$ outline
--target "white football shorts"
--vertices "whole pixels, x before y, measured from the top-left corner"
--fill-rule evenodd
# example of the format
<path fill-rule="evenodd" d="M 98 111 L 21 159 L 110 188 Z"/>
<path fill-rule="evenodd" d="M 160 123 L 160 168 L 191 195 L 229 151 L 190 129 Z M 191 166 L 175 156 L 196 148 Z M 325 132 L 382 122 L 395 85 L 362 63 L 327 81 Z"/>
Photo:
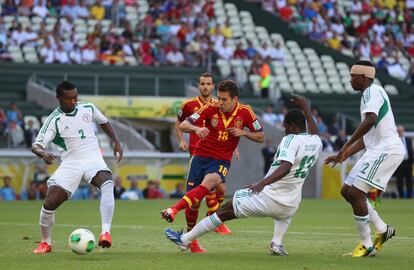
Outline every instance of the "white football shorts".
<path fill-rule="evenodd" d="M 367 192 L 374 188 L 384 191 L 391 177 L 398 167 L 403 160 L 403 155 L 370 152 L 366 152 L 353 167 L 344 183 L 350 186 L 354 186 L 362 191 Z"/>
<path fill-rule="evenodd" d="M 240 218 L 251 217 L 272 217 L 273 219 L 280 220 L 290 218 L 294 215 L 298 207 L 293 207 L 284 205 L 274 200 L 264 193 L 252 194 L 249 189 L 241 189 L 236 191 L 233 197 L 233 207 L 236 217 Z"/>
<path fill-rule="evenodd" d="M 103 159 L 97 159 L 95 160 L 63 161 L 47 182 L 48 186 L 56 185 L 64 189 L 68 194 L 69 199 L 76 190 L 82 180 L 90 183 L 99 171 L 106 171 L 111 172 L 111 171 Z"/>

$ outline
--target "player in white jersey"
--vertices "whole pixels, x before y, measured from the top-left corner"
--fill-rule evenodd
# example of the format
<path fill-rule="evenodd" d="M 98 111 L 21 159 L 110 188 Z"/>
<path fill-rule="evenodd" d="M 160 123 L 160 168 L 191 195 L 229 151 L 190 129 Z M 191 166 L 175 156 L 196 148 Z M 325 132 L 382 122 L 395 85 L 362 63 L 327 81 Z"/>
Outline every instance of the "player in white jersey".
<path fill-rule="evenodd" d="M 54 154 L 45 150 L 49 142 L 53 142 L 60 152 L 62 162 L 48 181 L 48 190 L 40 214 L 40 225 L 42 241 L 33 252 L 36 254 L 47 253 L 51 251 L 51 233 L 55 218 L 55 211 L 61 204 L 72 196 L 82 179 L 99 188 L 101 192 L 100 208 L 102 225 L 102 232 L 98 245 L 108 249 L 112 243 L 110 230 L 114 208 L 114 200 L 112 174 L 102 157 L 94 130 L 94 121 L 101 126 L 102 130 L 114 141 L 114 155 L 118 157 L 118 162 L 122 159 L 123 151 L 120 143 L 109 121 L 93 104 L 78 102 L 78 93 L 74 85 L 68 81 L 64 81 L 56 88 L 56 96 L 60 106 L 50 115 L 43 125 L 32 147 L 32 152 L 43 159 L 46 164 L 50 165 L 56 158 Z"/>
<path fill-rule="evenodd" d="M 265 177 L 260 181 L 244 189 L 237 190 L 232 199 L 219 209 L 216 213 L 203 219 L 191 231 L 184 233 L 167 228 L 165 232 L 168 238 L 182 249 L 187 249 L 192 240 L 214 230 L 226 221 L 238 218 L 253 217 L 270 217 L 274 219 L 274 234 L 270 248 L 272 254 L 284 256 L 288 254 L 283 246 L 282 241 L 290 223 L 291 219 L 297 210 L 301 201 L 302 187 L 306 177 L 315 163 L 322 148 L 322 143 L 317 133 L 317 127 L 314 121 L 308 105 L 304 98 L 294 95 L 292 100 L 304 111 L 292 108 L 286 115 L 283 123 L 286 135 L 282 140 L 276 153 L 274 162 Z M 309 133 L 305 132 L 307 123 Z"/>
<path fill-rule="evenodd" d="M 375 67 L 370 61 L 359 61 L 351 67 L 351 84 L 354 90 L 362 93 L 361 100 L 361 122 L 354 133 L 337 154 L 326 159 L 324 163 L 336 165 L 359 151 L 366 149 L 364 154 L 352 169 L 341 189 L 341 195 L 352 205 L 355 221 L 362 241 L 352 252 L 344 254 L 356 257 L 375 256 L 377 250 L 381 249 L 385 241 L 395 235 L 395 229 L 383 221 L 367 200 L 367 193 L 373 188 L 384 191 L 390 178 L 403 160 L 405 149 L 397 133 L 393 114 L 388 96 L 383 88 L 372 83 L 375 76 Z M 375 225 L 377 231 L 374 242 L 372 242 L 369 221 Z"/>

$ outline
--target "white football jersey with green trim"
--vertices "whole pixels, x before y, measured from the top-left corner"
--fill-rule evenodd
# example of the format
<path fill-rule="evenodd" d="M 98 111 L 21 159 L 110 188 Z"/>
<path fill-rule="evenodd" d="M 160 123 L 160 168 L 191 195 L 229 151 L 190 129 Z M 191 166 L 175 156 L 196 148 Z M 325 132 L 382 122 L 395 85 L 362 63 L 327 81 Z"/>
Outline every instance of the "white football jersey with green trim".
<path fill-rule="evenodd" d="M 67 160 L 92 159 L 95 158 L 102 159 L 102 155 L 99 146 L 95 133 L 95 126 L 94 122 L 98 124 L 103 124 L 108 122 L 108 119 L 91 103 L 78 102 L 73 112 L 69 113 L 64 113 L 58 108 L 52 112 L 44 123 L 34 143 L 46 148 L 49 142 L 53 142 L 57 147 L 60 152 L 62 161 Z"/>
<path fill-rule="evenodd" d="M 320 137 L 317 135 L 312 135 L 305 133 L 298 134 L 290 134 L 284 137 L 278 147 L 277 153 L 275 154 L 274 161 L 265 177 L 269 176 L 279 167 L 281 160 L 292 163 L 291 171 L 283 178 L 270 185 L 265 186 L 263 192 L 274 200 L 284 205 L 295 207 L 299 206 L 302 194 L 302 187 L 306 177 L 316 162 L 317 159 L 322 148 L 322 143 Z"/>
<path fill-rule="evenodd" d="M 363 137 L 364 143 L 367 151 L 373 151 L 378 153 L 397 154 L 404 154 L 405 150 L 401 140 L 398 136 L 389 98 L 385 90 L 380 85 L 370 84 L 372 85 L 363 91 L 361 98 L 360 112 L 361 114 L 361 123 L 365 118 L 365 113 L 375 113 L 377 116 L 377 120 L 374 126 Z"/>

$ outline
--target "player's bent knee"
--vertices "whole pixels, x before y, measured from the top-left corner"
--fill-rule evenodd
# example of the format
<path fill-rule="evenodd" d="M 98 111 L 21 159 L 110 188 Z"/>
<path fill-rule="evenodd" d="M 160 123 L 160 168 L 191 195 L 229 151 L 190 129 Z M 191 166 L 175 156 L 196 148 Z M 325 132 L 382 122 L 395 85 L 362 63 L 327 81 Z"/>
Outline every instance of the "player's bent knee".
<path fill-rule="evenodd" d="M 210 173 L 206 175 L 202 183 L 203 187 L 204 186 L 211 191 L 215 189 L 221 182 L 221 177 L 216 173 Z"/>
<path fill-rule="evenodd" d="M 113 181 L 112 180 L 112 176 L 111 172 L 107 171 L 99 171 L 95 176 L 90 183 L 95 186 L 99 188 L 100 188 L 109 180 Z"/>

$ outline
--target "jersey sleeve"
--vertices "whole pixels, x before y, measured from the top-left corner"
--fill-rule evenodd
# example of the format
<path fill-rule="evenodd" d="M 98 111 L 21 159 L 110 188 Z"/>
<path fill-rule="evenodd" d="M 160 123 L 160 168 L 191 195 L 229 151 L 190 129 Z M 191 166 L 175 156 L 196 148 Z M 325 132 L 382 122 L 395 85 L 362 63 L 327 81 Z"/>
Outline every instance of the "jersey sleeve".
<path fill-rule="evenodd" d="M 383 98 L 379 89 L 369 89 L 363 92 L 362 99 L 361 114 L 370 113 L 374 113 L 378 116 L 379 111 L 384 102 L 384 98 Z"/>
<path fill-rule="evenodd" d="M 34 144 L 38 144 L 44 148 L 46 148 L 49 142 L 50 142 L 55 138 L 56 134 L 56 122 L 58 118 L 56 116 L 50 115 L 44 123 L 41 128 L 34 142 Z"/>
<path fill-rule="evenodd" d="M 277 158 L 278 161 L 286 161 L 292 164 L 294 164 L 294 163 L 299 147 L 298 141 L 295 139 L 295 135 L 290 134 L 290 135 L 285 136 L 282 140 L 279 147 L 279 154 Z"/>
<path fill-rule="evenodd" d="M 91 104 L 93 111 L 93 120 L 98 124 L 104 124 L 108 122 L 108 120 L 107 118 L 95 105 Z"/>
<path fill-rule="evenodd" d="M 186 119 L 194 125 L 197 125 L 201 123 L 204 123 L 204 120 L 209 119 L 210 117 L 214 111 L 213 107 L 210 105 L 205 105 L 196 112 L 195 112 L 190 116 Z"/>
<path fill-rule="evenodd" d="M 181 122 L 182 122 L 189 116 L 188 109 L 189 106 L 188 103 L 183 103 L 179 111 L 178 110 L 177 119 Z"/>
<path fill-rule="evenodd" d="M 250 106 L 245 106 L 245 113 L 247 120 L 246 126 L 247 126 L 250 131 L 255 132 L 261 132 L 263 131 L 263 127 L 261 125 L 254 112 Z"/>

